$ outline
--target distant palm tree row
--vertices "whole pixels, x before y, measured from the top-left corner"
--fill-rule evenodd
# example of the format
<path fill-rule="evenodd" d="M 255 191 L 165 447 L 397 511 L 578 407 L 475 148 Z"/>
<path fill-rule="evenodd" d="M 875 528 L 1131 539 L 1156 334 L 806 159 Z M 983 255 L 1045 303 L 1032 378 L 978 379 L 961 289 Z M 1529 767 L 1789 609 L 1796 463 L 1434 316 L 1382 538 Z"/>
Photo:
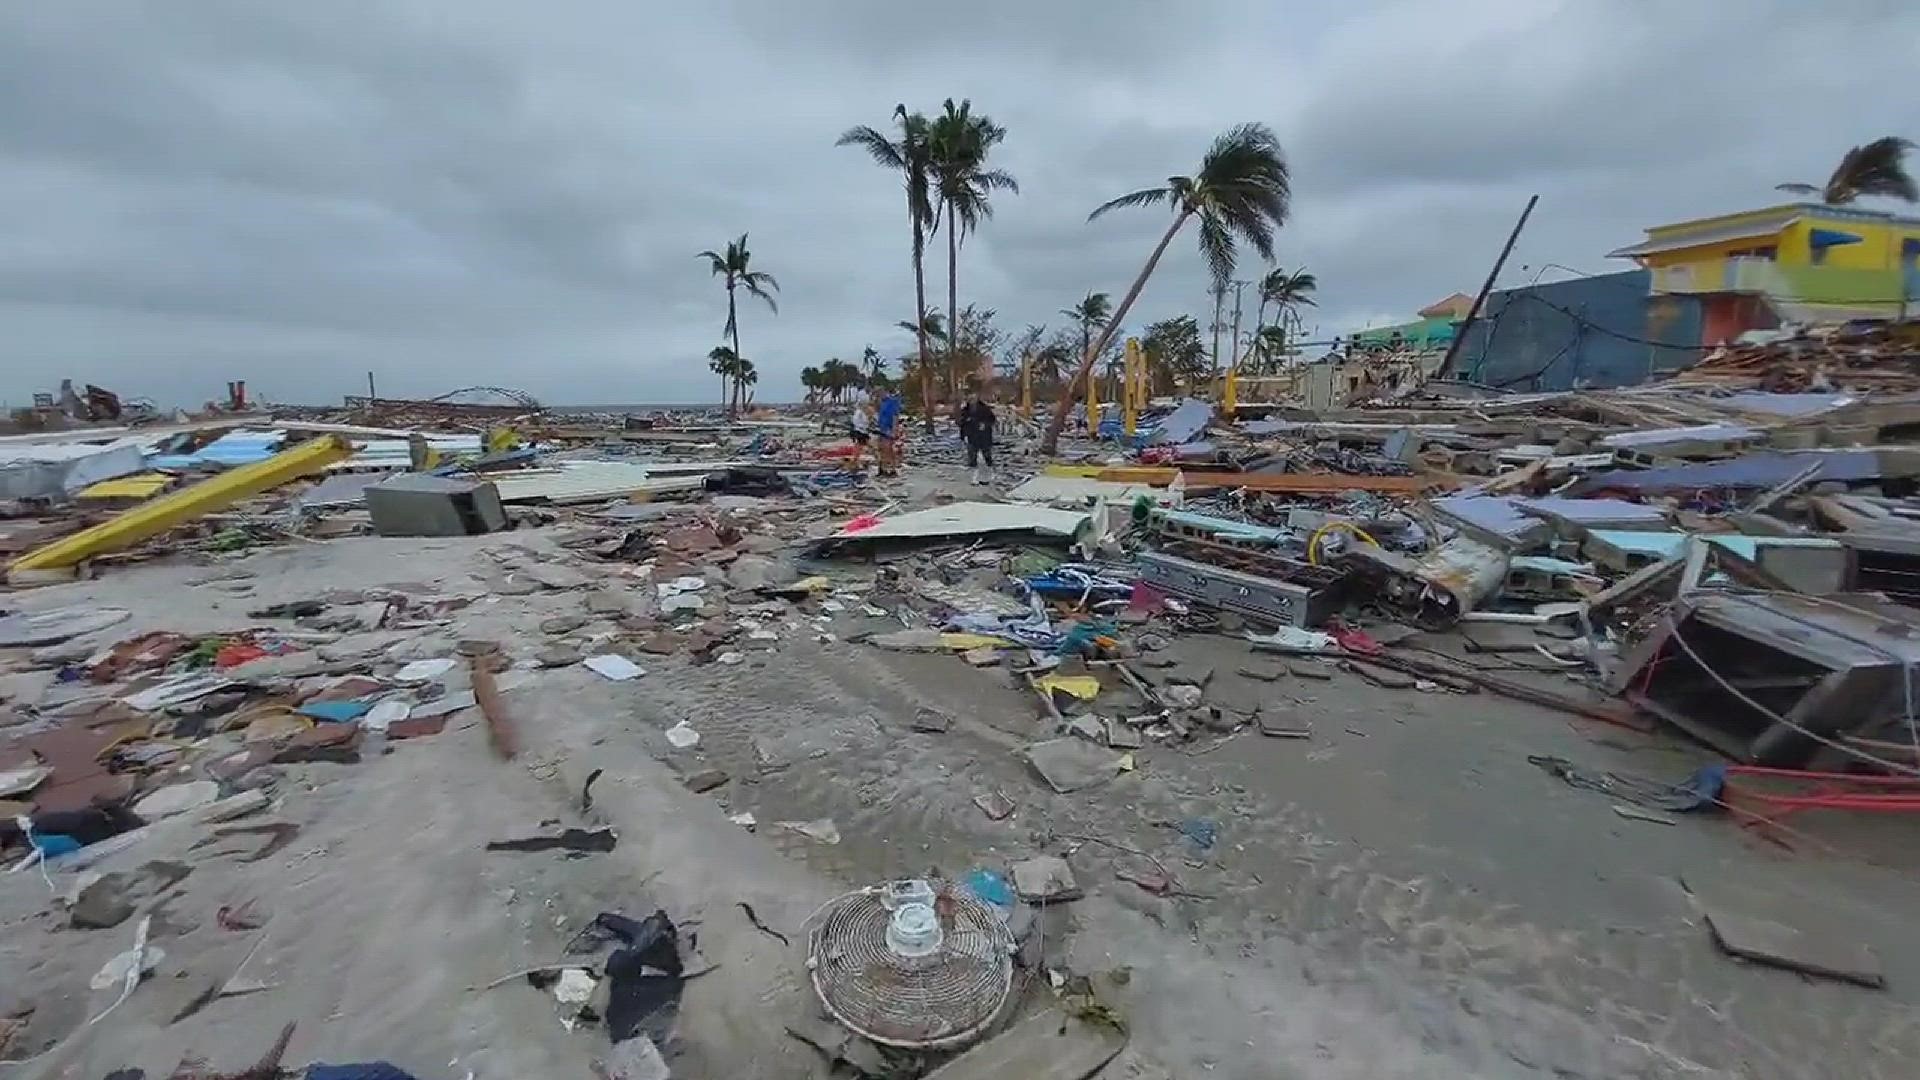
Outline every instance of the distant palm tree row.
<path fill-rule="evenodd" d="M 835 144 L 863 149 L 874 162 L 899 175 L 906 204 L 915 297 L 914 318 L 897 324 L 915 335 L 917 355 L 903 362 L 903 379 L 919 383 L 929 431 L 932 427 L 936 400 L 934 351 L 945 350 L 940 381 L 951 398 L 969 372 L 987 366 L 1005 335 L 991 327 L 993 311 L 958 303 L 959 255 L 965 239 L 993 214 L 992 195 L 1020 191 L 1015 177 L 989 163 L 1007 131 L 965 101 L 946 100 L 933 118 L 896 104 L 889 131 L 859 125 L 840 134 Z M 1290 214 L 1291 175 L 1279 141 L 1268 126 L 1251 122 L 1229 129 L 1214 140 L 1194 173 L 1112 199 L 1092 210 L 1089 222 L 1120 209 L 1166 206 L 1173 218 L 1116 306 L 1105 292 L 1092 292 L 1061 312 L 1078 330 L 1078 363 L 1068 371 L 1058 342 L 1041 348 L 1044 327 L 1030 327 L 1014 344 L 1034 375 L 1062 384 L 1043 441 L 1043 452 L 1052 453 L 1074 403 L 1086 391 L 1096 362 L 1106 356 L 1113 372 L 1121 327 L 1177 234 L 1192 221 L 1216 299 L 1214 364 L 1218 375 L 1218 301 L 1230 284 L 1244 243 L 1271 267 L 1278 233 Z M 730 409 L 744 407 L 758 375 L 741 352 L 736 293 L 743 288 L 777 313 L 778 282 L 769 274 L 753 270 L 745 233 L 722 252 L 701 252 L 728 293 L 724 334 L 731 343 L 710 353 L 710 367 L 722 377 L 723 400 Z M 1888 136 L 1849 150 L 1825 185 L 1783 184 L 1780 189 L 1819 196 L 1837 206 L 1874 194 L 1920 202 L 1920 192 L 1903 165 L 1911 141 Z M 1266 370 L 1278 363 L 1301 328 L 1300 308 L 1314 306 L 1317 281 L 1309 271 L 1272 268 L 1259 281 L 1255 321 L 1245 351 L 1232 362 Z M 1142 342 L 1163 373 L 1191 385 L 1197 377 L 1198 325 L 1183 314 L 1148 326 Z M 891 385 L 879 355 L 869 348 L 861 366 L 834 359 L 801 373 L 810 399 L 842 400 L 851 389 Z M 945 316 L 927 306 L 925 272 L 926 240 L 945 228 L 947 253 L 947 306 Z"/>

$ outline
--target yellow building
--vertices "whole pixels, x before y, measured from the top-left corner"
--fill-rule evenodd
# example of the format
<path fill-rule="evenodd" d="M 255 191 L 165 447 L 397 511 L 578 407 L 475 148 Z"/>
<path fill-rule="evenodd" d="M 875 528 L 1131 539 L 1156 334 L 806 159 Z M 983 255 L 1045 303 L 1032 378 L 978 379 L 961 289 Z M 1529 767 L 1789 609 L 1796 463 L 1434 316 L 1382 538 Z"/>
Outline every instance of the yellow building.
<path fill-rule="evenodd" d="M 1903 316 L 1910 302 L 1920 297 L 1920 219 L 1883 212 L 1815 203 L 1794 203 L 1650 228 L 1644 241 L 1610 252 L 1611 257 L 1631 258 L 1652 272 L 1651 291 L 1728 298 L 1727 302 L 1707 304 L 1705 342 L 1714 343 L 1735 323 L 1766 325 L 1752 314 L 1759 306 L 1732 302 L 1739 297 L 1762 299 L 1780 321 L 1811 323 Z"/>

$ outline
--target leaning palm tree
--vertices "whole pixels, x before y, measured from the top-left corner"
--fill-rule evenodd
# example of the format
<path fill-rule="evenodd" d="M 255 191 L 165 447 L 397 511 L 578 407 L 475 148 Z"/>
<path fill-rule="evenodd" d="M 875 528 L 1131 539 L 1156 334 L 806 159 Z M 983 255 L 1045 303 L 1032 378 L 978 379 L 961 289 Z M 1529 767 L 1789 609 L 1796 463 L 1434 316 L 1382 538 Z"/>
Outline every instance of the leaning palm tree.
<path fill-rule="evenodd" d="M 724 411 L 730 407 L 729 387 L 730 381 L 738 370 L 739 357 L 733 348 L 723 345 L 714 348 L 708 354 L 710 370 L 720 375 L 722 383 L 721 407 Z"/>
<path fill-rule="evenodd" d="M 1091 346 L 1093 330 L 1106 328 L 1112 311 L 1109 293 L 1090 291 L 1082 300 L 1069 307 L 1060 309 L 1059 314 L 1066 316 L 1080 326 L 1081 338 L 1081 349 L 1083 353 Z"/>
<path fill-rule="evenodd" d="M 723 333 L 730 338 L 734 355 L 740 355 L 740 345 L 735 297 L 736 289 L 743 288 L 751 295 L 762 299 L 776 315 L 779 308 L 772 294 L 779 291 L 779 286 L 772 274 L 751 270 L 751 254 L 747 246 L 748 235 L 743 233 L 738 241 L 727 243 L 724 254 L 709 250 L 701 252 L 698 257 L 709 260 L 712 274 L 723 277 L 727 295 L 727 318 Z"/>
<path fill-rule="evenodd" d="M 1043 452 L 1054 453 L 1079 388 L 1083 386 L 1097 357 L 1107 348 L 1117 326 L 1123 321 L 1177 233 L 1191 218 L 1199 218 L 1199 246 L 1215 284 L 1230 281 L 1237 261 L 1236 241 L 1245 241 L 1265 260 L 1273 259 L 1274 232 L 1287 220 L 1290 194 L 1290 174 L 1277 138 L 1265 125 L 1244 124 L 1219 135 L 1207 153 L 1196 176 L 1171 176 L 1164 186 L 1137 191 L 1112 200 L 1093 210 L 1089 221 L 1115 209 L 1168 203 L 1175 216 L 1099 337 L 1084 351 L 1074 378 L 1057 403 L 1043 440 Z"/>
<path fill-rule="evenodd" d="M 1904 155 L 1917 144 L 1906 138 L 1887 136 L 1853 148 L 1846 153 L 1824 186 L 1801 183 L 1779 184 L 1775 189 L 1805 195 L 1817 195 L 1827 205 L 1844 205 L 1852 203 L 1860 196 L 1884 196 L 1899 199 L 1910 203 L 1920 201 L 1920 190 L 1904 166 Z"/>
<path fill-rule="evenodd" d="M 1018 191 L 1017 181 L 1005 171 L 986 167 L 991 150 L 1003 140 L 1007 131 L 984 115 L 973 115 L 969 99 L 957 104 L 949 97 L 942 113 L 931 121 L 929 132 L 931 171 L 947 233 L 948 263 L 948 312 L 960 313 L 957 296 L 957 256 L 961 240 L 975 229 L 981 220 L 992 217 L 991 192 L 998 190 Z M 957 387 L 958 355 L 963 328 L 957 314 L 948 339 L 948 389 L 950 396 Z"/>
<path fill-rule="evenodd" d="M 919 328 L 927 318 L 924 272 L 925 239 L 937 219 L 931 201 L 929 122 L 922 113 L 909 114 L 903 104 L 898 104 L 893 115 L 900 129 L 899 139 L 892 139 L 870 126 L 851 127 L 838 138 L 835 145 L 864 148 L 876 163 L 902 175 L 910 221 L 917 324 L 915 328 L 926 417 L 926 430 L 930 435 L 934 428 L 933 394 L 928 339 Z"/>

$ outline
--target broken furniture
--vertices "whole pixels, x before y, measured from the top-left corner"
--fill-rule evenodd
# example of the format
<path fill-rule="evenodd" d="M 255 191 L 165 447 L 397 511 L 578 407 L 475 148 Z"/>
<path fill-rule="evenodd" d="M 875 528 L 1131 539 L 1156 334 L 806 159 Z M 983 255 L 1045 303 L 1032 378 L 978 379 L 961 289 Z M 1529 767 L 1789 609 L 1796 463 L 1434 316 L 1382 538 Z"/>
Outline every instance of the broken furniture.
<path fill-rule="evenodd" d="M 1344 569 L 1315 565 L 1282 556 L 1202 540 L 1166 540 L 1155 550 L 1140 551 L 1136 557 L 1138 580 L 1162 592 L 1204 606 L 1234 612 L 1265 623 L 1306 628 L 1321 625 L 1338 610 L 1343 600 L 1340 590 L 1348 575 Z"/>
<path fill-rule="evenodd" d="M 456 536 L 475 535 L 503 530 L 509 525 L 496 486 L 490 481 L 478 481 L 412 473 L 397 475 L 365 488 L 363 497 L 376 532 L 383 536 Z"/>
<path fill-rule="evenodd" d="M 1793 768 L 1807 765 L 1828 741 L 1871 735 L 1883 725 L 1906 726 L 1917 689 L 1908 684 L 1920 659 L 1920 627 L 1899 618 L 1870 597 L 1850 597 L 1848 603 L 1784 594 L 1750 594 L 1706 591 L 1683 595 L 1617 667 L 1609 689 L 1743 763 Z"/>

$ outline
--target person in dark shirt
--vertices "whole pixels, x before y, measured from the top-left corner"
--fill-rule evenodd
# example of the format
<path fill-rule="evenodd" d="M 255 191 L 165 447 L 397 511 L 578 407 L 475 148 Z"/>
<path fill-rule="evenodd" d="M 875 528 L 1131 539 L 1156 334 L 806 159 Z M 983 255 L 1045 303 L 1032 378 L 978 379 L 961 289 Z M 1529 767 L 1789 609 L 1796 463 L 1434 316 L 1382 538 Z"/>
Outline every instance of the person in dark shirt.
<path fill-rule="evenodd" d="M 958 414 L 960 433 L 967 450 L 967 467 L 973 470 L 972 483 L 983 484 L 990 477 L 993 466 L 992 454 L 996 416 L 993 408 L 981 398 L 977 389 L 970 388 L 965 402 Z"/>

